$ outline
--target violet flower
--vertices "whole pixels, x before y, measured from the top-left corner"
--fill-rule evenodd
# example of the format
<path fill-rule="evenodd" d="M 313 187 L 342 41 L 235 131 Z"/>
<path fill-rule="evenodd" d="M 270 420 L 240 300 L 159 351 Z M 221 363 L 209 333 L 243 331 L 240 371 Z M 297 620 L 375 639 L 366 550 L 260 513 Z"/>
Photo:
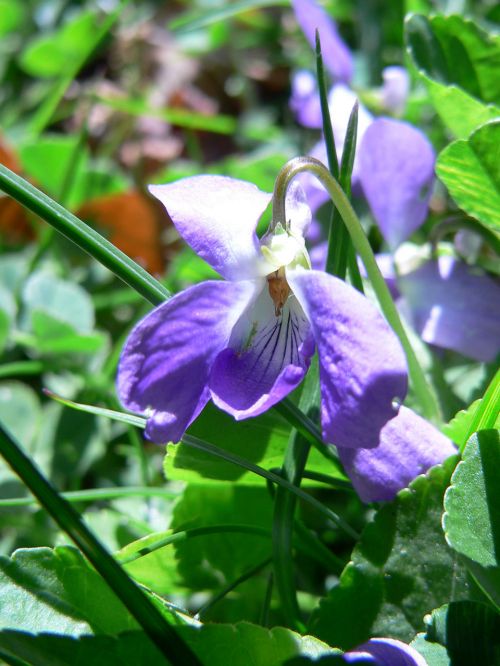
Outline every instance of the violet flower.
<path fill-rule="evenodd" d="M 148 413 L 146 435 L 155 442 L 178 441 L 209 399 L 239 420 L 260 414 L 287 395 L 303 379 L 316 343 L 319 353 L 322 396 L 321 416 L 325 441 L 348 447 L 377 447 L 381 428 L 396 414 L 391 404 L 394 396 L 404 397 L 407 387 L 406 362 L 398 340 L 377 309 L 368 300 L 347 284 L 325 273 L 308 269 L 310 265 L 303 237 L 312 216 L 298 184 L 290 188 L 287 200 L 287 229 L 279 225 L 259 242 L 254 229 L 272 197 L 249 183 L 221 176 L 196 176 L 167 185 L 151 186 L 151 192 L 162 201 L 183 239 L 227 281 L 208 281 L 189 288 L 155 309 L 134 328 L 126 344 L 119 364 L 118 391 L 125 408 Z"/>
<path fill-rule="evenodd" d="M 272 197 L 247 182 L 220 176 L 195 176 L 167 185 L 151 186 L 151 192 L 163 202 L 181 237 L 225 279 L 208 281 L 192 286 L 159 306 L 135 326 L 123 350 L 118 369 L 118 393 L 124 408 L 147 415 L 146 436 L 156 442 L 178 441 L 209 400 L 239 420 L 261 414 L 292 391 L 305 376 L 315 344 L 319 355 L 322 429 L 325 442 L 334 443 L 347 459 L 346 467 L 366 501 L 392 496 L 415 476 L 450 455 L 448 443 L 420 441 L 420 418 L 409 410 L 393 407 L 394 397 L 404 398 L 407 388 L 406 362 L 398 340 L 374 305 L 350 286 L 325 272 L 311 270 L 303 238 L 312 217 L 300 187 L 293 183 L 288 192 L 286 229 L 280 223 L 259 241 L 254 229 Z M 375 451 L 386 460 L 409 458 L 399 465 L 389 462 L 386 467 L 396 470 L 388 486 L 383 474 L 365 491 L 355 472 L 356 463 L 345 452 L 360 449 Z M 407 441 L 407 450 L 401 453 L 401 439 Z"/>
<path fill-rule="evenodd" d="M 374 666 L 427 666 L 426 660 L 412 647 L 398 640 L 386 638 L 374 638 L 348 652 L 344 653 L 343 658 L 346 663 L 351 664 L 371 664 Z"/>

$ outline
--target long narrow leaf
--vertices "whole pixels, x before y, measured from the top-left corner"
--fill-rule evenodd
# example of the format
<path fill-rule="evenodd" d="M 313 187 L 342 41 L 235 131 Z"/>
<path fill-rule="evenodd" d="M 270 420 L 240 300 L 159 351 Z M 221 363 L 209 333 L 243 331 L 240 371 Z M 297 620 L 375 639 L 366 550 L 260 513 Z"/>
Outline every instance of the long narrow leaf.
<path fill-rule="evenodd" d="M 23 452 L 16 442 L 0 422 L 0 451 L 3 457 L 64 532 L 70 537 L 124 604 L 132 615 L 164 656 L 174 663 L 180 663 L 195 666 L 201 666 L 201 663 L 191 650 L 143 591 L 135 584 L 88 528 L 75 510 L 57 491 Z"/>

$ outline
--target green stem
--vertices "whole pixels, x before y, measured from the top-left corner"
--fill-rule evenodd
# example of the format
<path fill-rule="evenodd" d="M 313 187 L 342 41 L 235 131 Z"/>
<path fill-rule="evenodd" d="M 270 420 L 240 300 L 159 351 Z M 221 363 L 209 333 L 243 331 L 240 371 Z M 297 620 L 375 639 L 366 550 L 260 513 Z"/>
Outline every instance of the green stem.
<path fill-rule="evenodd" d="M 300 619 L 300 611 L 297 599 L 293 553 L 294 516 L 296 505 L 297 496 L 286 491 L 284 487 L 278 487 L 274 498 L 273 531 L 273 564 L 276 586 L 280 597 L 282 610 L 287 624 L 292 628 L 300 632 L 304 632 L 305 628 Z M 310 444 L 297 430 L 293 430 L 290 435 L 281 471 L 281 476 L 295 487 L 299 488 L 306 464 L 310 449 Z M 319 403 L 319 382 L 317 357 L 315 357 L 307 375 L 300 400 L 300 406 L 307 415 L 316 410 Z"/>
<path fill-rule="evenodd" d="M 305 171 L 312 173 L 322 184 L 328 192 L 339 212 L 350 234 L 355 250 L 360 256 L 386 319 L 398 337 L 406 355 L 411 383 L 425 416 L 432 421 L 439 421 L 440 415 L 433 394 L 408 338 L 389 290 L 381 273 L 365 233 L 348 199 L 339 184 L 320 161 L 310 157 L 300 157 L 291 160 L 282 168 L 276 180 L 273 198 L 273 220 L 275 224 L 286 220 L 285 199 L 287 189 L 292 179 L 298 174 Z"/>
<path fill-rule="evenodd" d="M 191 528 L 176 532 L 160 538 L 156 542 L 151 543 L 128 556 L 126 547 L 124 554 L 118 554 L 117 559 L 123 566 L 137 560 L 171 544 L 182 542 L 192 538 L 214 534 L 229 533 L 238 533 L 255 535 L 270 539 L 270 530 L 252 525 L 223 524 Z"/>
<path fill-rule="evenodd" d="M 279 486 L 281 486 L 315 508 L 354 539 L 358 539 L 359 535 L 345 520 L 323 504 L 310 495 L 280 476 L 254 464 L 234 454 L 224 450 L 212 444 L 199 439 L 193 436 L 186 435 L 181 439 L 184 445 L 203 451 L 237 465 L 250 471 Z"/>
<path fill-rule="evenodd" d="M 122 602 L 164 656 L 174 663 L 188 664 L 194 666 L 201 666 L 201 662 L 147 596 L 131 579 L 86 526 L 81 517 L 67 501 L 63 499 L 52 485 L 40 472 L 22 451 L 12 437 L 0 423 L 0 452 L 10 466 L 61 528 L 75 543 Z"/>
<path fill-rule="evenodd" d="M 59 493 L 67 502 L 89 502 L 109 500 L 131 497 L 162 497 L 166 499 L 175 499 L 179 497 L 179 493 L 169 491 L 163 488 L 143 487 L 128 487 L 122 488 L 119 487 L 115 488 L 100 488 L 77 491 L 72 491 Z M 26 507 L 38 503 L 34 497 L 19 497 L 17 498 L 0 499 L 0 508 Z"/>
<path fill-rule="evenodd" d="M 204 614 L 229 593 L 238 586 L 258 573 L 271 562 L 271 558 L 268 557 L 240 576 L 238 578 L 228 585 L 199 609 L 195 616 L 196 619 L 200 619 L 202 614 Z"/>

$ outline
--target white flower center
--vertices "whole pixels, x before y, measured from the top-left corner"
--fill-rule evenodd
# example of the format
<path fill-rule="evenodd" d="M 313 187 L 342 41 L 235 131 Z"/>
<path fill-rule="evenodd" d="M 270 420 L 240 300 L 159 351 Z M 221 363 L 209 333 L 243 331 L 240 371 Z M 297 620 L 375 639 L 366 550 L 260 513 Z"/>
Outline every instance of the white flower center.
<path fill-rule="evenodd" d="M 262 238 L 261 250 L 267 264 L 271 270 L 267 276 L 269 292 L 275 307 L 275 315 L 279 316 L 286 301 L 292 292 L 286 279 L 285 267 L 296 268 L 298 265 L 310 270 L 311 265 L 308 253 L 305 246 L 305 242 L 302 236 L 293 235 L 279 223 L 278 223 L 270 236 Z"/>

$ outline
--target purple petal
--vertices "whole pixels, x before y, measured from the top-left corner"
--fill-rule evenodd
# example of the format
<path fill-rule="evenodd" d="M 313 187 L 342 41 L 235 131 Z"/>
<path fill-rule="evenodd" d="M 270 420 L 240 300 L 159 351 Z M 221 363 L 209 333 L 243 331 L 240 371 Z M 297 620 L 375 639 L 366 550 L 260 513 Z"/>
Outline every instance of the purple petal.
<path fill-rule="evenodd" d="M 426 220 L 434 175 L 435 156 L 433 148 L 424 134 L 414 127 L 402 121 L 382 118 L 374 121 L 368 129 L 359 145 L 359 177 L 363 190 L 376 220 L 385 239 L 391 247 L 395 247 L 410 236 Z"/>
<path fill-rule="evenodd" d="M 303 126 L 316 129 L 322 127 L 322 118 L 321 109 L 317 86 L 316 79 L 312 73 L 306 70 L 301 70 L 292 75 L 291 88 L 291 95 L 289 105 L 297 120 Z"/>
<path fill-rule="evenodd" d="M 162 202 L 178 231 L 187 243 L 221 275 L 229 280 L 255 278 L 259 272 L 257 268 L 262 261 L 258 239 L 255 232 L 258 221 L 271 199 L 272 195 L 261 191 L 254 185 L 245 181 L 222 176 L 201 175 L 182 179 L 168 185 L 153 185 L 149 187 L 150 192 Z"/>
<path fill-rule="evenodd" d="M 380 432 L 380 444 L 375 448 L 367 449 L 351 449 L 338 447 L 339 456 L 344 467 L 361 499 L 366 502 L 379 501 L 390 501 L 418 475 L 426 473 L 429 468 L 442 462 L 457 451 L 455 446 L 431 424 L 406 407 L 402 406 L 396 418 L 389 420 Z"/>
<path fill-rule="evenodd" d="M 249 281 L 236 283 L 213 281 L 207 281 L 187 289 L 156 308 L 137 324 L 131 333 L 122 352 L 118 370 L 117 389 L 120 400 L 127 410 L 148 414 L 146 434 L 150 439 L 158 443 L 179 440 L 188 426 L 196 417 L 209 399 L 207 387 L 209 374 L 215 357 L 226 346 L 235 323 L 254 295 L 255 284 Z"/>
<path fill-rule="evenodd" d="M 356 290 L 333 276 L 317 271 L 298 271 L 287 271 L 288 282 L 309 319 L 319 355 L 322 400 L 321 413 L 324 439 L 328 442 L 347 447 L 373 447 L 378 446 L 380 431 L 389 419 L 393 419 L 396 413 L 392 404 L 394 398 L 404 398 L 407 390 L 407 373 L 405 357 L 397 338 L 375 306 Z"/>
<path fill-rule="evenodd" d="M 275 315 L 275 308 L 266 284 L 256 300 L 244 313 L 235 327 L 228 346 L 216 359 L 210 380 L 210 389 L 215 404 L 239 420 L 262 413 L 278 402 L 298 385 L 306 373 L 314 347 L 310 333 L 309 323 L 295 298 L 291 296 L 285 304 L 280 315 Z"/>
<path fill-rule="evenodd" d="M 424 341 L 447 349 L 451 349 L 479 361 L 492 362 L 500 351 L 500 285 L 497 280 L 478 273 L 466 264 L 449 256 L 443 256 L 437 261 L 428 262 L 416 270 L 401 277 L 399 281 L 399 287 L 407 304 L 415 327 Z"/>
<path fill-rule="evenodd" d="M 397 280 L 397 276 L 394 265 L 394 258 L 392 254 L 386 253 L 377 253 L 375 257 L 377 264 L 394 300 L 398 299 L 400 296 Z M 360 258 L 358 258 L 358 264 L 361 275 L 365 278 L 367 277 L 366 269 Z"/>
<path fill-rule="evenodd" d="M 353 59 L 349 49 L 340 36 L 334 20 L 313 0 L 292 0 L 292 5 L 297 21 L 313 50 L 316 48 L 315 30 L 318 30 L 321 42 L 323 60 L 326 67 L 337 80 L 349 82 L 352 77 L 353 69 Z"/>
<path fill-rule="evenodd" d="M 373 657 L 373 662 L 374 666 L 427 666 L 426 660 L 413 648 L 400 641 L 387 638 L 374 638 L 359 646 L 353 650 L 344 654 L 344 660 L 348 663 L 356 663 L 364 657 Z"/>
<path fill-rule="evenodd" d="M 396 66 L 385 67 L 382 73 L 383 80 L 382 93 L 382 102 L 385 109 L 398 115 L 403 113 L 407 102 L 410 86 L 410 81 L 408 72 L 404 67 Z"/>

